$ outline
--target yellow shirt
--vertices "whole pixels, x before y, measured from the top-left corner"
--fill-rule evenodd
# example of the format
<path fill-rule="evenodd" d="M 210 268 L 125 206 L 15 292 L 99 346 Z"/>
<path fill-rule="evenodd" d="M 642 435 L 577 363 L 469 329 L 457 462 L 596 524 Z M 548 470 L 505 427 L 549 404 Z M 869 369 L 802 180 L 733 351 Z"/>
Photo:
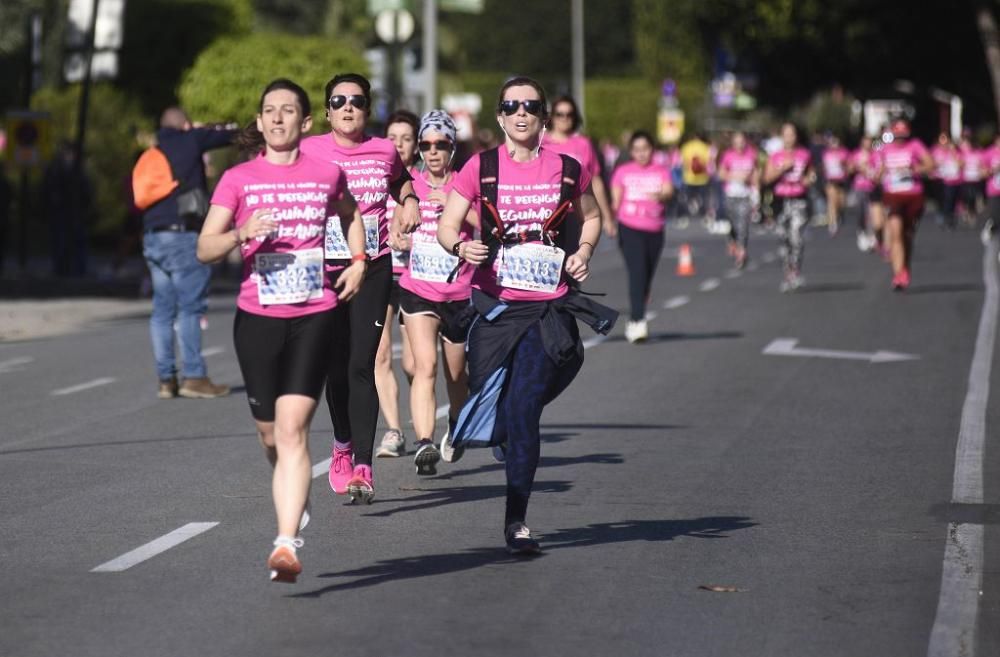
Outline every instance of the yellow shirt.
<path fill-rule="evenodd" d="M 685 143 L 681 149 L 683 182 L 687 185 L 705 185 L 709 183 L 710 177 L 709 171 L 710 155 L 710 148 L 708 144 L 698 139 L 692 139 Z"/>

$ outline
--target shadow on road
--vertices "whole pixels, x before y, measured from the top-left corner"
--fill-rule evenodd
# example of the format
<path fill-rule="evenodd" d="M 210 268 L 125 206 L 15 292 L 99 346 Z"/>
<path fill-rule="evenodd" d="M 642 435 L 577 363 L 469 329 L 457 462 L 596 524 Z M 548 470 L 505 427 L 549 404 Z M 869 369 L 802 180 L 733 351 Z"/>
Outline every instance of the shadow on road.
<path fill-rule="evenodd" d="M 729 331 L 719 331 L 721 332 L 687 333 L 670 332 L 650 334 L 645 344 L 660 342 L 698 340 L 729 339 L 735 339 L 744 337 L 743 332 Z M 617 335 L 607 339 L 606 342 L 626 342 L 624 335 Z"/>
<path fill-rule="evenodd" d="M 375 503 L 380 505 L 392 502 L 402 503 L 405 505 L 376 512 L 362 514 L 371 517 L 386 517 L 401 513 L 429 509 L 444 505 L 504 497 L 506 493 L 506 484 L 492 485 L 432 488 L 400 488 L 402 492 L 413 491 L 423 494 L 409 497 L 375 499 Z M 570 490 L 573 484 L 568 481 L 535 482 L 532 493 L 562 493 Z M 502 469 L 502 464 L 493 464 L 489 469 Z"/>
<path fill-rule="evenodd" d="M 137 445 L 173 442 L 186 442 L 216 440 L 256 438 L 256 432 L 250 433 L 233 433 L 209 435 L 164 437 L 157 437 L 153 438 L 97 442 L 58 446 L 38 447 L 8 450 L 0 450 L 0 456 L 40 452 L 83 449 L 120 446 L 127 445 Z"/>
<path fill-rule="evenodd" d="M 727 538 L 729 532 L 750 528 L 758 524 L 743 516 L 721 516 L 674 520 L 643 520 L 593 524 L 579 528 L 562 529 L 540 537 L 544 551 L 637 541 L 666 542 L 682 536 L 711 539 Z M 526 564 L 524 560 L 511 558 L 501 547 L 480 548 L 445 554 L 435 554 L 384 560 L 370 566 L 349 571 L 320 573 L 317 577 L 325 579 L 351 579 L 329 585 L 316 590 L 287 596 L 291 598 L 320 598 L 327 594 L 380 585 L 388 582 L 421 578 L 460 572 L 496 564 Z"/>
<path fill-rule="evenodd" d="M 610 453 L 593 453 L 571 457 L 551 456 L 541 456 L 538 468 L 545 468 L 584 464 L 617 465 L 624 463 L 624 460 L 620 454 Z M 496 471 L 502 471 L 504 467 L 503 463 L 489 462 L 474 468 L 458 469 L 436 476 L 434 480 L 449 480 L 458 476 L 462 477 Z"/>
<path fill-rule="evenodd" d="M 943 293 L 968 292 L 979 292 L 983 291 L 983 285 L 974 283 L 958 283 L 954 284 L 939 284 L 913 285 L 907 289 L 905 295 L 920 294 Z"/>
<path fill-rule="evenodd" d="M 836 292 L 859 291 L 865 289 L 865 284 L 858 282 L 851 283 L 842 283 L 812 284 L 808 283 L 799 289 L 795 290 L 795 294 L 824 293 L 829 292 Z"/>

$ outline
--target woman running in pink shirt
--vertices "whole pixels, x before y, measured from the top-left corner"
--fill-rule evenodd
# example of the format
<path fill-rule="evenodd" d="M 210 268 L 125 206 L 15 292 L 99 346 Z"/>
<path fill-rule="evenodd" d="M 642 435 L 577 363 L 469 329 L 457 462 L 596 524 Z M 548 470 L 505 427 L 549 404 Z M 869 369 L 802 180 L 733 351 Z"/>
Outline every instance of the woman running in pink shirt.
<path fill-rule="evenodd" d="M 892 289 L 902 291 L 909 287 L 911 280 L 910 270 L 914 239 L 918 222 L 924 210 L 924 194 L 922 178 L 933 170 L 933 162 L 927 149 L 919 140 L 911 138 L 909 122 L 904 119 L 897 119 L 891 126 L 893 140 L 882 148 L 882 200 L 885 206 L 888 220 L 887 226 L 890 240 L 890 258 L 893 272 Z"/>
<path fill-rule="evenodd" d="M 304 545 L 299 533 L 308 521 L 307 505 L 312 475 L 308 446 L 309 428 L 326 378 L 332 333 L 337 329 L 336 306 L 356 295 L 364 276 L 363 262 L 346 268 L 338 280 L 339 295 L 323 272 L 323 246 L 327 215 L 334 212 L 348 221 L 347 240 L 353 253 L 364 254 L 362 219 L 340 168 L 302 154 L 299 140 L 312 123 L 308 94 L 295 83 L 281 78 L 269 84 L 262 94 L 256 121 L 244 134 L 243 146 L 256 157 L 225 172 L 217 186 L 198 241 L 197 256 L 203 262 L 216 262 L 238 247 L 244 262 L 234 327 L 235 348 L 257 432 L 273 471 L 272 489 L 279 533 L 268 561 L 272 581 L 294 582 L 302 569 L 296 550 Z"/>

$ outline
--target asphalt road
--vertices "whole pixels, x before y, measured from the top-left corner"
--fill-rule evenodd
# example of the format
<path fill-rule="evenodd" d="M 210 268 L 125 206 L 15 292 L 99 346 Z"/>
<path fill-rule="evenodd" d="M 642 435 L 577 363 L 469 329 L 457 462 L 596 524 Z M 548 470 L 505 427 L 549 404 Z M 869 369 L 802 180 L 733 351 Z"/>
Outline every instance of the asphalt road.
<path fill-rule="evenodd" d="M 264 564 L 275 531 L 268 475 L 241 392 L 220 400 L 157 400 L 146 319 L 142 313 L 102 322 L 70 336 L 0 344 L 0 552 L 5 572 L 0 582 L 0 656 L 365 655 L 887 656 L 1000 654 L 999 450 L 995 449 L 1000 400 L 981 386 L 996 377 L 998 354 L 983 359 L 983 310 L 997 275 L 974 232 L 941 233 L 929 225 L 919 236 L 913 287 L 905 295 L 890 292 L 887 265 L 855 249 L 851 234 L 833 239 L 813 228 L 805 255 L 806 288 L 782 296 L 774 236 L 753 236 L 749 271 L 729 271 L 722 240 L 696 228 L 672 230 L 653 292 L 650 342 L 632 346 L 622 339 L 623 321 L 607 341 L 591 340 L 581 377 L 543 416 L 543 457 L 528 518 L 546 553 L 531 561 L 514 561 L 502 550 L 503 472 L 486 451 L 473 451 L 435 477 L 417 479 L 410 458 L 376 461 L 374 505 L 350 506 L 329 491 L 321 466 L 313 487 L 313 519 L 300 552 L 306 571 L 295 586 L 270 584 Z M 212 379 L 240 385 L 231 339 L 232 298 L 216 297 L 205 340 Z M 589 289 L 608 291 L 607 302 L 625 310 L 625 276 L 618 251 L 604 244 Z M 985 421 L 983 459 L 958 472 L 955 455 L 960 433 L 975 429 L 977 412 Z M 92 571 L 165 536 L 185 538 L 119 571 Z M 329 455 L 330 420 L 322 407 L 313 426 L 312 461 L 320 463 Z M 675 277 L 675 249 L 683 241 L 693 245 L 696 277 Z M 985 481 L 980 500 L 958 500 L 953 487 L 971 471 Z M 916 357 L 874 363 L 864 357 L 881 350 Z M 932 631 L 945 638 L 944 652 L 934 653 Z M 982 542 L 963 543 L 967 529 Z"/>

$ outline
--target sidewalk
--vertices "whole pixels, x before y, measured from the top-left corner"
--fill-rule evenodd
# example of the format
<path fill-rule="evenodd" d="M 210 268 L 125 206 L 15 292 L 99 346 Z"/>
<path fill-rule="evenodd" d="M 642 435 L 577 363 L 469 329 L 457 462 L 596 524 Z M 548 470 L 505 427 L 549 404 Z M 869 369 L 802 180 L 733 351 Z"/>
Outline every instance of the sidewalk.
<path fill-rule="evenodd" d="M 107 261 L 97 256 L 91 262 L 92 271 L 101 273 L 75 278 L 57 278 L 50 273 L 48 262 L 39 259 L 31 260 L 23 272 L 16 268 L 16 264 L 9 262 L 0 278 L 0 343 L 50 337 L 72 333 L 98 322 L 129 316 L 148 315 L 151 310 L 151 300 L 143 282 L 144 271 L 141 259 L 129 260 L 117 275 L 111 275 Z M 211 293 L 235 296 L 236 284 L 226 276 L 213 274 Z"/>

